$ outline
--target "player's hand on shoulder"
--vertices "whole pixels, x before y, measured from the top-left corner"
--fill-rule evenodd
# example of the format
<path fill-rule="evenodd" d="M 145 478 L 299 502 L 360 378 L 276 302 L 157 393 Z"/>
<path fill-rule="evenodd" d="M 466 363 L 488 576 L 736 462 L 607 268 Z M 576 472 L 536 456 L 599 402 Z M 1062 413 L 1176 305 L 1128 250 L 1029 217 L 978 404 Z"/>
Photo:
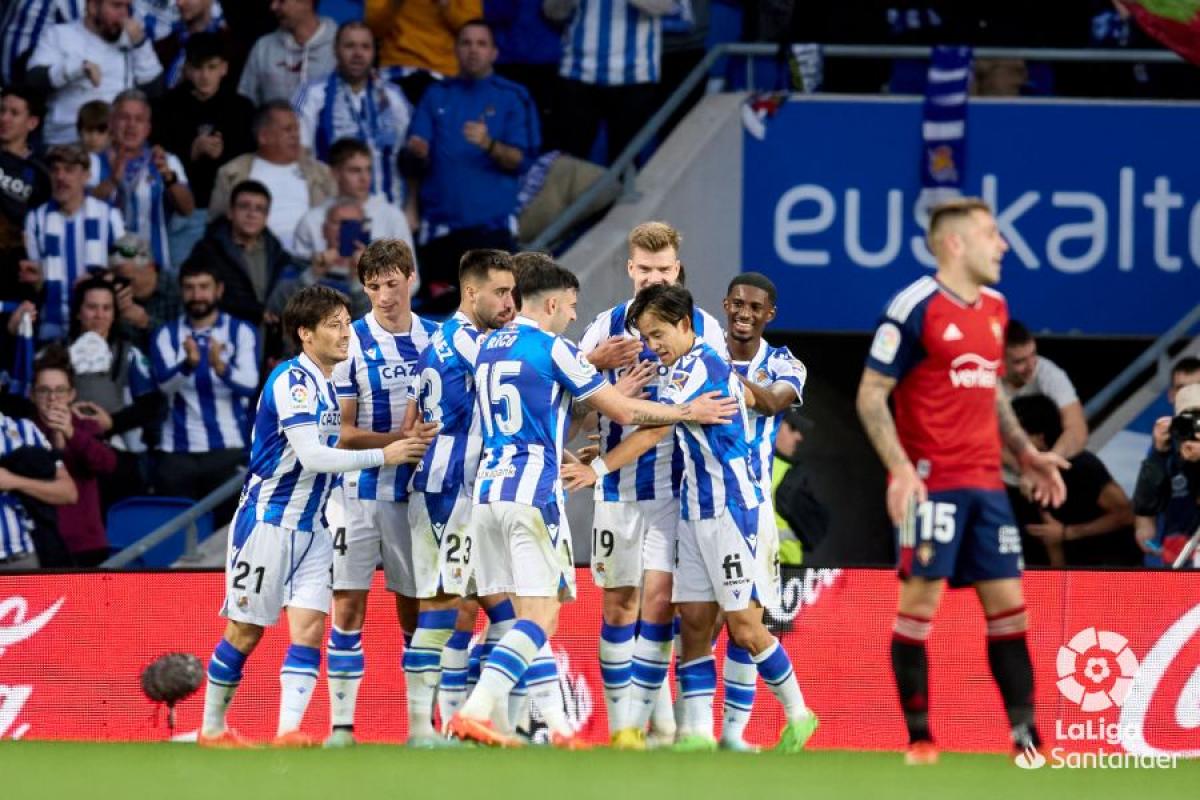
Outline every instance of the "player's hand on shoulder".
<path fill-rule="evenodd" d="M 611 370 L 634 365 L 642 349 L 642 342 L 638 339 L 620 336 L 613 336 L 600 344 L 587 355 L 587 359 L 597 370 Z"/>
<path fill-rule="evenodd" d="M 915 506 L 928 500 L 927 488 L 911 463 L 906 462 L 903 466 L 891 472 L 886 495 L 886 502 L 888 513 L 893 525 L 900 527 L 911 523 L 915 512 Z"/>
<path fill-rule="evenodd" d="M 689 421 L 707 425 L 724 424 L 732 421 L 738 411 L 738 404 L 735 398 L 713 391 L 702 394 L 689 404 L 690 410 Z"/>
<path fill-rule="evenodd" d="M 615 388 L 622 394 L 631 398 L 640 398 L 645 396 L 643 389 L 657 377 L 658 363 L 651 361 L 641 361 L 625 372 L 614 384 Z"/>

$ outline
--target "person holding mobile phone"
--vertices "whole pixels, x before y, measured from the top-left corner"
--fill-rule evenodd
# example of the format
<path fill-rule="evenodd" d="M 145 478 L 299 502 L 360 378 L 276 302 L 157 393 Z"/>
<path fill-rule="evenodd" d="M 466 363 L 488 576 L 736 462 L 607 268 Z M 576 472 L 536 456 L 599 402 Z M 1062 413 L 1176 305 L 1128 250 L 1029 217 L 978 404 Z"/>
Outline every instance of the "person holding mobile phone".
<path fill-rule="evenodd" d="M 414 249 L 413 235 L 405 214 L 383 194 L 372 191 L 372 150 L 358 139 L 343 138 L 334 142 L 329 151 L 330 168 L 337 186 L 337 197 L 354 199 L 360 203 L 365 214 L 364 231 L 367 242 L 385 239 L 398 239 Z M 309 210 L 301 219 L 294 235 L 293 252 L 298 258 L 311 259 L 317 253 L 338 245 L 338 239 L 328 240 L 325 233 L 326 218 L 336 198 L 330 198 Z M 411 289 L 415 294 L 421 283 L 414 276 Z"/>
<path fill-rule="evenodd" d="M 353 198 L 342 197 L 335 200 L 327 209 L 323 227 L 323 238 L 326 243 L 326 248 L 313 254 L 309 267 L 293 280 L 283 281 L 276 288 L 267 302 L 268 311 L 279 315 L 287 301 L 294 293 L 307 286 L 322 285 L 337 289 L 349 297 L 354 315 L 360 316 L 370 310 L 370 302 L 356 274 L 358 260 L 370 241 L 368 224 L 362 205 Z"/>

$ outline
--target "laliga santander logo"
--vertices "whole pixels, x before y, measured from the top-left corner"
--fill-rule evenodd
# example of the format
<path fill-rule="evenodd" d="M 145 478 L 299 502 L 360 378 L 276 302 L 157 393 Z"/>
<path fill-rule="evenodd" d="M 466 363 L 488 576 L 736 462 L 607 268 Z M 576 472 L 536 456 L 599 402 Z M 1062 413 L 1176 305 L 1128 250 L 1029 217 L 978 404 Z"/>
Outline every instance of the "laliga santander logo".
<path fill-rule="evenodd" d="M 1057 656 L 1058 689 L 1063 696 L 1086 712 L 1095 712 L 1122 705 L 1129 693 L 1138 670 L 1138 661 L 1124 636 L 1090 627 L 1078 632 L 1067 644 L 1060 647 Z"/>

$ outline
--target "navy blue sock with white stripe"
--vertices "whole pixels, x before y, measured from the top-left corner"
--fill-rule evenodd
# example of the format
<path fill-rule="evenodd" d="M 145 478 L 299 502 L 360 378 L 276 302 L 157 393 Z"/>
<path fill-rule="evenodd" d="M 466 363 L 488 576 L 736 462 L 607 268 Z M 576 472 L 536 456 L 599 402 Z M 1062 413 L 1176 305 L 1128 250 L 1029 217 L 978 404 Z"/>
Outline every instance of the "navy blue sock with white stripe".
<path fill-rule="evenodd" d="M 631 693 L 626 726 L 641 730 L 646 727 L 654 710 L 658 695 L 668 673 L 673 637 L 672 623 L 654 623 L 642 621 L 634 646 L 631 670 Z"/>
<path fill-rule="evenodd" d="M 342 631 L 333 625 L 327 645 L 327 679 L 330 695 L 332 728 L 337 729 L 353 729 L 357 695 L 365 670 L 361 631 Z"/>
<path fill-rule="evenodd" d="M 547 640 L 544 630 L 533 621 L 522 619 L 516 622 L 513 627 L 496 645 L 483 669 L 478 683 L 461 710 L 462 715 L 476 719 L 489 719 L 496 703 L 507 698 L 513 687 L 524 675 Z"/>
<path fill-rule="evenodd" d="M 405 674 L 410 739 L 428 739 L 434 736 L 432 724 L 432 710 L 434 694 L 440 678 L 442 649 L 453 634 L 458 615 L 455 609 L 421 611 L 418 616 L 418 626 L 413 636 L 411 646 L 406 649 L 403 659 L 403 667 Z"/>
<path fill-rule="evenodd" d="M 557 663 L 548 641 L 542 647 L 524 676 L 532 702 L 552 733 L 562 736 L 572 736 L 574 732 L 567 720 L 565 702 L 560 681 Z"/>
<path fill-rule="evenodd" d="M 311 700 L 318 678 L 320 665 L 320 652 L 318 648 L 295 644 L 291 644 L 287 650 L 280 674 L 281 698 L 277 736 L 299 729 L 305 713 Z"/>
<path fill-rule="evenodd" d="M 809 712 L 794 672 L 790 659 L 778 640 L 773 637 L 772 644 L 757 655 L 752 656 L 759 674 L 775 696 L 783 706 L 785 714 L 789 722 L 797 721 L 807 716 Z"/>
<path fill-rule="evenodd" d="M 716 672 L 715 659 L 711 654 L 679 665 L 677 671 L 683 705 L 683 715 L 679 732 L 683 735 L 698 735 L 713 739 L 713 703 L 716 685 Z"/>
<path fill-rule="evenodd" d="M 226 712 L 241 681 L 243 669 L 247 656 L 236 649 L 223 638 L 215 648 L 208 666 L 203 715 L 202 733 L 207 736 L 214 736 L 226 731 Z"/>
<path fill-rule="evenodd" d="M 722 739 L 726 741 L 743 741 L 744 732 L 750 718 L 755 700 L 758 671 L 749 652 L 730 641 L 727 647 L 723 667 L 724 698 Z"/>
<path fill-rule="evenodd" d="M 470 643 L 472 636 L 470 631 L 456 630 L 447 641 L 442 651 L 441 668 L 441 677 L 437 697 L 441 719 L 445 722 L 460 708 L 467 695 L 468 665 Z"/>
<path fill-rule="evenodd" d="M 636 644 L 634 636 L 635 624 L 618 626 L 602 622 L 599 650 L 600 668 L 603 682 L 610 734 L 627 727 L 632 675 L 632 660 Z"/>

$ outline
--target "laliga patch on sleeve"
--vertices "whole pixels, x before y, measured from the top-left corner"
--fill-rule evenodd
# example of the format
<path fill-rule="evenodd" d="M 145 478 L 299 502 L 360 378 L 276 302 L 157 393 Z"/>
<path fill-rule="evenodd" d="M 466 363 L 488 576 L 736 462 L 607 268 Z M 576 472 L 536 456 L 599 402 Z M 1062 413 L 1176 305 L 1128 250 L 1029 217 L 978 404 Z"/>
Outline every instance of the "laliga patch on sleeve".
<path fill-rule="evenodd" d="M 886 364 L 891 364 L 894 360 L 899 348 L 901 340 L 901 332 L 894 323 L 886 322 L 879 326 L 874 337 L 870 351 L 870 356 L 877 361 Z"/>
<path fill-rule="evenodd" d="M 578 364 L 584 376 L 589 378 L 596 373 L 596 369 L 581 351 L 576 351 L 575 355 Z"/>
<path fill-rule="evenodd" d="M 298 383 L 291 386 L 289 390 L 289 395 L 292 408 L 298 411 L 306 410 L 309 406 L 309 394 L 308 387 L 302 383 Z"/>

